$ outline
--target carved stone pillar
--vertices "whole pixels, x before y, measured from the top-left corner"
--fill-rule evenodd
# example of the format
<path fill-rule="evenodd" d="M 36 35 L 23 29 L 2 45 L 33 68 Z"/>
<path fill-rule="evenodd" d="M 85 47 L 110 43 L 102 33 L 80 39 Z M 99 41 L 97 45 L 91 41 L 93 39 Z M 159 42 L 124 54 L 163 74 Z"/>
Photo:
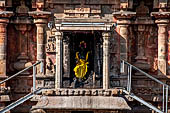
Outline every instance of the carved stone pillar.
<path fill-rule="evenodd" d="M 7 30 L 6 29 L 8 21 L 7 19 L 0 19 L 0 75 L 5 76 L 6 76 L 6 53 L 7 39 Z"/>
<path fill-rule="evenodd" d="M 61 87 L 62 83 L 62 42 L 63 34 L 61 32 L 57 32 L 55 33 L 56 39 L 56 71 L 55 84 L 55 88 L 61 88 L 62 86 Z"/>
<path fill-rule="evenodd" d="M 64 73 L 63 71 L 63 77 L 67 78 L 68 80 L 63 81 L 63 88 L 65 86 L 69 86 L 70 82 L 69 77 L 70 79 L 70 53 L 69 42 L 69 38 L 67 35 L 65 38 L 64 36 L 63 43 L 63 67 L 64 71 L 63 69 Z"/>
<path fill-rule="evenodd" d="M 168 73 L 166 72 L 167 68 L 166 53 L 166 49 L 167 51 L 166 47 L 167 43 L 166 45 L 167 37 L 167 26 L 169 22 L 169 20 L 163 19 L 159 19 L 161 20 L 156 20 L 156 22 L 158 26 L 158 75 L 165 75 Z"/>
<path fill-rule="evenodd" d="M 121 35 L 120 40 L 120 59 L 124 59 L 124 60 L 128 61 L 129 46 L 129 41 L 128 37 L 129 37 L 128 25 L 124 24 L 124 25 L 119 24 L 121 25 L 118 25 L 118 26 L 120 30 L 120 37 Z"/>
<path fill-rule="evenodd" d="M 45 29 L 47 21 L 46 19 L 34 19 L 34 23 L 36 24 L 37 30 L 37 37 L 36 35 L 37 39 L 37 60 L 40 61 L 45 61 L 45 38 L 44 33 L 46 32 Z M 37 72 L 40 73 L 40 66 L 37 67 Z"/>
<path fill-rule="evenodd" d="M 111 33 L 107 32 L 103 32 L 102 36 L 103 34 L 103 89 L 108 89 L 109 87 L 110 82 L 109 84 L 110 80 L 109 79 L 109 73 L 110 71 L 109 68 L 110 70 L 109 66 L 110 68 L 109 61 L 110 57 L 109 54 L 110 56 L 109 51 L 109 47 L 110 41 L 109 40 L 111 36 Z"/>
<path fill-rule="evenodd" d="M 168 32 L 168 76 L 170 73 L 170 29 Z"/>
<path fill-rule="evenodd" d="M 117 26 L 119 29 L 119 31 L 118 31 L 120 35 L 120 59 L 123 59 L 127 61 L 130 61 L 131 57 L 130 59 L 129 56 L 128 57 L 130 51 L 129 40 L 129 28 L 128 28 L 131 23 L 131 18 L 135 16 L 136 16 L 136 12 L 124 11 L 121 10 L 120 12 L 114 12 L 113 15 L 117 20 L 117 22 L 118 26 Z"/>

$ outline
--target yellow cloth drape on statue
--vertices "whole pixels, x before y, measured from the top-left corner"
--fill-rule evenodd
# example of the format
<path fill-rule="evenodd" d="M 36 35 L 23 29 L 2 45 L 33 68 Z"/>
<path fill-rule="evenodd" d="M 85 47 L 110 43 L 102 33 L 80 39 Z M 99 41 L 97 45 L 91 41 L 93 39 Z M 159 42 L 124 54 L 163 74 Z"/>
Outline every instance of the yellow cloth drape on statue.
<path fill-rule="evenodd" d="M 76 58 L 78 62 L 76 65 L 75 69 L 74 67 L 75 76 L 78 78 L 79 78 L 83 79 L 85 76 L 88 70 L 87 68 L 87 64 L 89 64 L 89 62 L 87 62 L 88 58 L 89 51 L 88 53 L 87 51 L 86 58 L 87 59 L 79 59 L 78 54 L 80 52 L 76 52 Z"/>

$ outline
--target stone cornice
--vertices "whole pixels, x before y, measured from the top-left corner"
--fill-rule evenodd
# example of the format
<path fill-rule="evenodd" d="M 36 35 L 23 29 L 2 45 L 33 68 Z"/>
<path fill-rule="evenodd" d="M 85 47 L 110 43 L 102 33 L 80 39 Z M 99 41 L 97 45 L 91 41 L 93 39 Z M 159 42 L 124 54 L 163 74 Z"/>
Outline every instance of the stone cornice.
<path fill-rule="evenodd" d="M 0 18 L 8 18 L 12 16 L 13 14 L 13 12 L 11 11 L 0 11 Z"/>
<path fill-rule="evenodd" d="M 126 11 L 118 11 L 120 12 L 116 12 L 112 13 L 115 18 L 120 19 L 130 19 L 135 16 L 136 16 L 136 12 Z"/>
<path fill-rule="evenodd" d="M 153 12 L 152 11 L 151 16 L 153 16 L 157 19 L 160 19 L 163 18 L 161 19 L 168 18 L 170 17 L 170 12 Z"/>

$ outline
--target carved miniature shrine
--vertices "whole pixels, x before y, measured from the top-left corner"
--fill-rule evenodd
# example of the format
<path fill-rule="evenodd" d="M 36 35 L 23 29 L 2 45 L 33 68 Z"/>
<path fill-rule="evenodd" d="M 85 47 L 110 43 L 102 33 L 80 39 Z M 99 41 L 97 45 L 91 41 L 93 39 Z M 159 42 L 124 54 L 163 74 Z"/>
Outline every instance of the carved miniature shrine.
<path fill-rule="evenodd" d="M 16 113 L 87 113 L 125 113 L 129 112 L 140 113 L 151 113 L 162 111 L 161 113 L 170 111 L 168 92 L 170 83 L 170 4 L 170 0 L 1 0 L 0 3 L 0 93 L 0 109 L 4 109 L 7 106 L 28 94 L 32 92 L 33 96 L 21 103 L 16 107 L 12 108 L 7 112 Z M 41 93 L 34 93 L 35 88 L 42 88 Z M 19 75 L 11 79 L 10 77 L 14 75 L 19 72 Z M 21 71 L 30 67 L 34 68 L 22 72 Z M 1 83 L 4 80 L 10 78 L 10 80 Z M 141 98 L 146 101 L 141 104 Z M 38 65 L 40 61 L 42 65 Z M 150 104 L 155 106 L 154 108 Z"/>

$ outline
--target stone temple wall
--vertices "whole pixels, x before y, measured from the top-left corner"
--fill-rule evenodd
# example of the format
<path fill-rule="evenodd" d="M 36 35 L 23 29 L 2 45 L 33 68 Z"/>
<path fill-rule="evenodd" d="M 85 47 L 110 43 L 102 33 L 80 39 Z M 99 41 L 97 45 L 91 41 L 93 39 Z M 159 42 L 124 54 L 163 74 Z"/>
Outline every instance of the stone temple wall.
<path fill-rule="evenodd" d="M 87 81 L 87 86 L 77 88 L 88 89 L 103 89 L 103 96 L 106 89 L 112 89 L 126 87 L 127 81 L 127 76 L 120 73 L 120 63 L 121 59 L 125 60 L 157 78 L 165 83 L 170 84 L 169 76 L 170 74 L 170 28 L 169 16 L 170 14 L 170 0 L 1 0 L 0 5 L 0 81 L 33 64 L 37 61 L 44 61 L 44 71 L 40 73 L 40 67 L 37 67 L 37 87 L 47 87 L 51 89 L 59 89 L 65 87 L 67 89 L 74 89 L 74 79 L 71 66 L 74 59 L 70 56 L 74 49 L 70 47 L 79 42 L 75 40 L 70 43 L 73 37 L 78 33 L 87 34 L 87 31 L 94 38 L 93 46 L 94 50 L 91 56 L 94 56 L 93 63 L 93 69 L 90 77 Z M 9 103 L 16 100 L 31 91 L 32 87 L 32 69 L 23 73 L 19 76 L 1 85 L 0 90 L 0 107 L 3 107 Z M 146 95 L 145 99 L 151 102 L 156 98 L 158 98 L 155 104 L 160 107 L 161 106 L 160 101 L 162 87 L 157 84 L 143 75 L 133 70 L 132 85 L 132 91 L 139 96 Z M 10 112 L 21 112 L 30 111 L 30 108 L 38 101 L 28 101 Z M 56 112 L 53 108 L 52 110 L 47 109 L 47 112 Z M 105 112 L 103 111 L 93 111 L 96 112 Z M 51 96 L 57 96 L 52 93 Z M 101 72 L 98 72 L 99 68 Z"/>

